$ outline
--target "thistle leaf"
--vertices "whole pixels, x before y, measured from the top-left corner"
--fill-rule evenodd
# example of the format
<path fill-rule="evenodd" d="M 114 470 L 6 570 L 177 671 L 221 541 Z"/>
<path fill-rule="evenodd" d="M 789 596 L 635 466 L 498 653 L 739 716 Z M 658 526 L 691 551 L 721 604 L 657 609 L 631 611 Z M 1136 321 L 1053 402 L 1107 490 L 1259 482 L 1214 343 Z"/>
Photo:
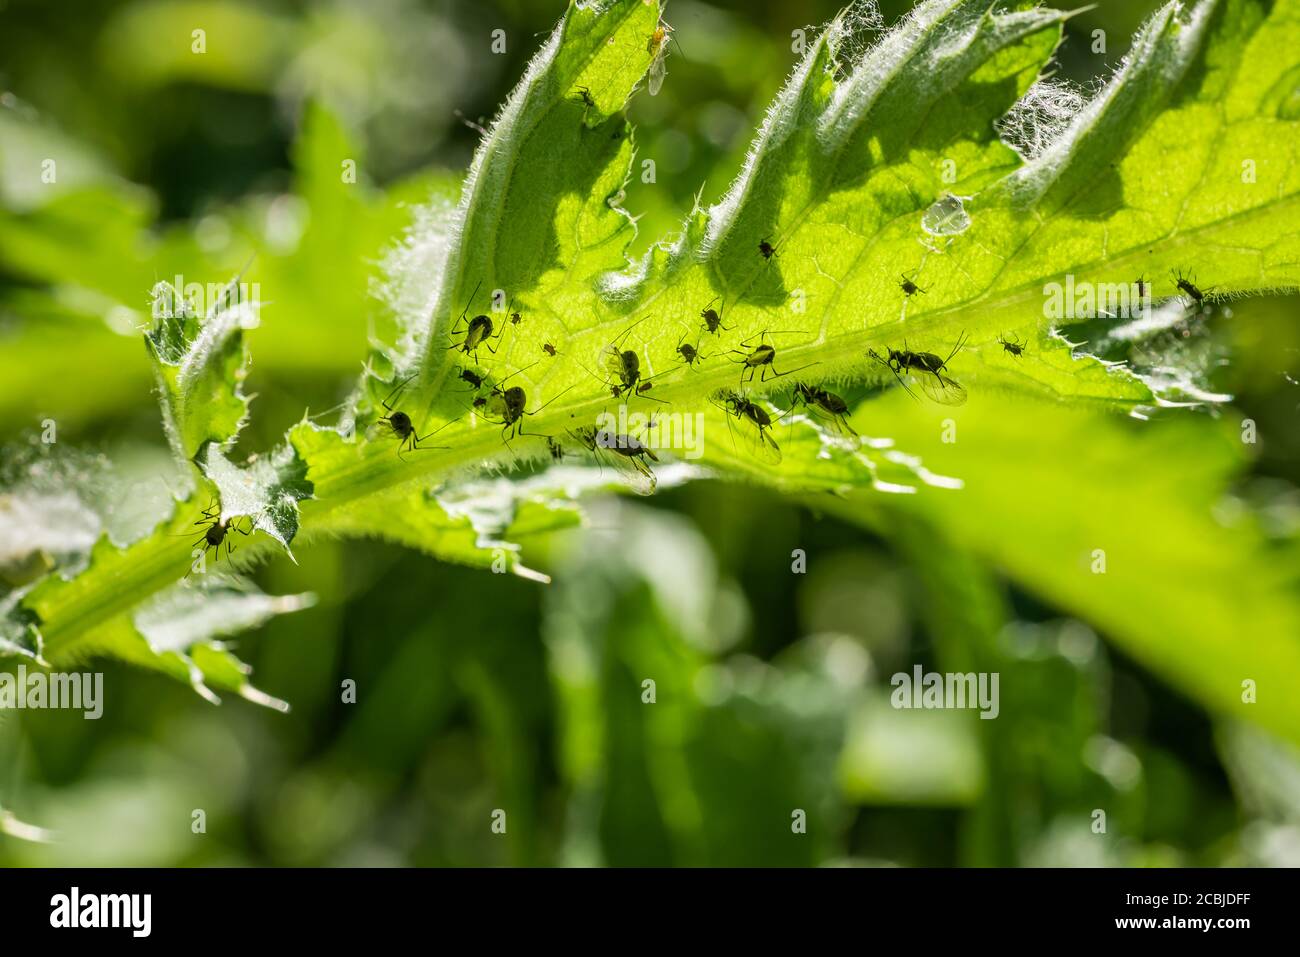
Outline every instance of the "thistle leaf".
<path fill-rule="evenodd" d="M 887 530 L 890 509 L 913 513 L 1028 588 L 1075 612 L 1217 712 L 1235 710 L 1225 675 L 1277 672 L 1297 665 L 1284 640 L 1300 617 L 1294 594 L 1251 553 L 1259 540 L 1248 527 L 1214 528 L 1205 516 L 1240 466 L 1214 422 L 1188 417 L 1178 428 L 1185 455 L 1168 454 L 1167 433 L 1138 420 L 1174 400 L 1222 403 L 1175 355 L 1172 374 L 1143 367 L 1132 347 L 1146 327 L 1193 322 L 1222 298 L 1300 283 L 1300 141 L 1293 51 L 1300 48 L 1300 0 L 1169 2 L 1139 30 L 1129 57 L 1091 98 L 1044 77 L 1069 15 L 1012 2 L 929 0 L 868 46 L 862 5 L 844 12 L 812 43 L 769 110 L 731 187 L 715 202 L 685 211 L 681 229 L 629 262 L 634 223 L 621 207 L 635 149 L 622 109 L 653 59 L 659 5 L 639 0 L 572 5 L 480 143 L 458 206 L 432 203 L 391 257 L 386 302 L 399 311 L 395 345 L 375 350 L 339 427 L 295 426 L 278 452 L 238 470 L 224 456 L 241 418 L 235 327 L 203 352 L 214 410 L 193 409 L 167 392 L 204 331 L 186 315 L 154 333 L 175 445 L 220 488 L 222 519 L 246 514 L 286 548 L 297 533 L 380 537 L 477 565 L 502 548 L 518 574 L 519 527 L 546 528 L 569 516 L 559 469 L 483 481 L 481 473 L 576 455 L 613 477 L 646 484 L 671 471 L 757 482 L 842 507 L 846 517 Z M 166 541 L 186 524 L 181 517 L 123 552 L 97 547 L 85 571 L 70 581 L 43 580 L 20 600 L 52 661 L 186 574 L 185 550 Z M 1211 584 L 1232 559 L 1254 569 L 1251 604 L 1267 617 L 1270 639 L 1248 646 L 1223 640 L 1231 596 Z M 1076 567 L 1097 515 L 1107 515 L 1123 566 L 1098 582 Z M 1008 463 L 1034 444 L 1051 450 L 1050 477 L 1034 488 L 1032 514 L 1016 513 L 1024 481 Z M 1300 741 L 1300 711 L 1276 700 L 1244 716 Z M 1178 578 L 1143 592 L 1146 579 L 1178 564 L 1184 554 L 1198 593 L 1181 608 Z M 1128 600 L 1181 623 L 1178 636 L 1116 617 Z M 1003 515 L 1033 532 L 981 541 L 973 516 Z M 1192 532 L 1167 544 L 1161 515 Z M 1060 515 L 1056 502 L 1089 502 L 1079 515 Z M 1141 463 L 1133 494 L 1115 480 Z M 1074 453 L 1098 434 L 1097 460 Z M 1172 655 L 1177 641 L 1192 642 L 1199 656 Z M 1093 600 L 1104 586 L 1124 600 Z"/>
<path fill-rule="evenodd" d="M 257 326 L 257 303 L 238 301 L 238 282 L 233 279 L 218 295 L 205 316 L 200 316 L 194 305 L 184 300 L 183 293 L 167 283 L 158 283 L 153 292 L 153 324 L 145 336 L 158 382 L 167 437 L 178 460 L 194 460 L 210 442 L 219 449 L 231 447 L 244 423 L 250 399 L 241 391 L 247 363 L 242 333 Z"/>

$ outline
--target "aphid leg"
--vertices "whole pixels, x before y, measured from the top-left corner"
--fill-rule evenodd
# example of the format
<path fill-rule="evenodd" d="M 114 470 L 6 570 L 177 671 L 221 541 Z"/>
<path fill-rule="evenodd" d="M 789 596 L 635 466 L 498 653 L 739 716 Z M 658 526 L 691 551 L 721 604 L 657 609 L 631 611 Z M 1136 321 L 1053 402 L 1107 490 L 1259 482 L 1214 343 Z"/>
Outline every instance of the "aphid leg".
<path fill-rule="evenodd" d="M 402 388 L 414 378 L 419 373 L 415 373 L 400 381 L 382 402 L 383 407 L 391 413 L 393 409 L 389 403 Z"/>
<path fill-rule="evenodd" d="M 816 361 L 786 372 L 778 372 L 775 368 L 774 363 L 769 363 L 764 366 L 760 378 L 760 382 L 765 381 L 765 374 L 768 369 L 772 371 L 775 377 L 781 377 L 801 371 L 819 363 L 819 361 Z"/>
<path fill-rule="evenodd" d="M 513 453 L 513 449 L 510 443 L 510 438 L 514 437 L 517 433 L 517 422 L 504 423 L 502 430 L 502 440 L 504 445 Z"/>
<path fill-rule="evenodd" d="M 191 524 L 198 525 L 206 524 L 212 520 L 219 511 L 218 499 L 215 496 L 210 502 L 208 506 L 199 513 L 204 517 L 197 521 Z"/>
<path fill-rule="evenodd" d="M 653 383 L 654 376 L 646 378 L 638 377 L 639 381 L 635 383 L 631 389 L 631 394 L 633 397 L 637 396 L 664 404 L 671 404 L 668 400 L 664 400 L 648 394 L 648 386 L 643 390 L 643 386 L 647 383 Z"/>
<path fill-rule="evenodd" d="M 449 334 L 453 335 L 458 332 L 457 327 L 460 322 L 465 321 L 468 310 L 481 286 L 481 279 L 476 285 L 475 289 L 471 296 L 467 301 L 465 307 L 462 312 L 453 323 L 452 327 L 449 330 Z"/>
<path fill-rule="evenodd" d="M 887 367 L 894 375 L 897 381 L 914 400 L 919 402 L 919 400 L 905 382 L 892 361 L 884 360 L 872 350 L 868 353 L 874 359 Z"/>

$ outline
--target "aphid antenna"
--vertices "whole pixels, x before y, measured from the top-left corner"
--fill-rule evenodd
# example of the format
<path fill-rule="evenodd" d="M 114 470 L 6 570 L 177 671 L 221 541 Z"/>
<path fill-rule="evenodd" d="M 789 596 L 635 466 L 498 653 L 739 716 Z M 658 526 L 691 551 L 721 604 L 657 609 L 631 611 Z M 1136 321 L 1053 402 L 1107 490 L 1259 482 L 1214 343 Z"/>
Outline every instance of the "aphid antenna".
<path fill-rule="evenodd" d="M 952 350 L 944 361 L 945 366 L 965 345 L 968 340 L 968 334 L 964 329 L 956 341 Z"/>
<path fill-rule="evenodd" d="M 498 381 L 493 385 L 498 388 L 504 383 L 508 381 L 515 376 L 527 371 L 537 364 L 541 360 L 535 360 L 535 361 L 511 373 Z"/>
<path fill-rule="evenodd" d="M 763 337 L 770 335 L 778 335 L 797 334 L 805 332 L 805 330 L 780 330 L 764 329 L 756 335 L 761 341 Z M 741 345 L 746 345 L 754 340 L 755 334 L 740 342 Z"/>
<path fill-rule="evenodd" d="M 685 55 L 680 43 L 676 38 L 674 29 L 664 24 L 666 35 L 666 41 L 676 44 L 679 53 L 685 60 Z"/>
<path fill-rule="evenodd" d="M 480 278 L 474 289 L 457 321 L 463 320 L 474 300 L 482 284 L 482 280 Z"/>
<path fill-rule="evenodd" d="M 582 360 L 574 356 L 575 360 L 592 378 L 606 386 L 610 384 L 610 380 L 606 377 L 603 378 L 594 372 L 582 362 Z"/>
<path fill-rule="evenodd" d="M 531 412 L 524 412 L 524 414 L 530 415 L 534 415 L 538 414 L 551 404 L 576 386 L 570 386 L 556 394 L 536 409 Z"/>
<path fill-rule="evenodd" d="M 349 404 L 345 401 L 314 414 L 310 413 L 309 407 L 304 411 L 304 421 L 314 421 L 346 407 Z"/>
<path fill-rule="evenodd" d="M 570 435 L 592 454 L 597 463 L 600 473 L 603 478 L 606 452 L 596 440 L 597 429 L 593 428 L 586 428 L 584 433 L 584 429 L 568 430 Z"/>
<path fill-rule="evenodd" d="M 382 402 L 383 407 L 391 412 L 392 409 L 389 403 L 410 381 L 416 377 L 419 373 L 417 372 L 410 375 L 398 382 L 393 389 Z"/>
<path fill-rule="evenodd" d="M 648 314 L 640 319 L 635 321 L 622 332 L 619 336 L 612 340 L 611 345 L 617 346 L 621 340 L 625 338 L 634 328 L 647 319 L 651 318 L 651 314 Z"/>
<path fill-rule="evenodd" d="M 800 391 L 801 382 L 795 382 L 790 404 L 790 408 L 785 412 L 778 416 L 778 420 L 789 418 L 789 426 L 787 432 L 788 441 L 793 435 L 794 416 L 799 405 L 803 404 L 806 408 L 808 404 L 802 395 Z"/>

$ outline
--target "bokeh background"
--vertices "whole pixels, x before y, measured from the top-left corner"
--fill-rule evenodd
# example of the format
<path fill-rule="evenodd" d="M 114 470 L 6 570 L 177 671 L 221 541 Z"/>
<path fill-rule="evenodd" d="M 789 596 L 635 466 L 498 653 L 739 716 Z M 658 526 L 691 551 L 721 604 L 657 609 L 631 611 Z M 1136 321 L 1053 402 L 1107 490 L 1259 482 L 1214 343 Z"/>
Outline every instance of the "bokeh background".
<path fill-rule="evenodd" d="M 1300 770 L 1291 751 L 1254 731 L 1221 725 L 1080 623 L 964 557 L 900 548 L 764 490 L 697 482 L 650 499 L 602 503 L 585 538 L 557 537 L 530 558 L 555 576 L 551 586 L 453 567 L 377 542 L 321 543 L 257 571 L 267 592 L 315 592 L 319 603 L 237 640 L 259 686 L 294 706 L 286 716 L 232 698 L 217 709 L 169 679 L 105 662 L 107 709 L 100 722 L 57 711 L 0 715 L 0 806 L 60 836 L 47 845 L 0 836 L 0 864 L 177 865 L 821 864 L 976 865 L 1300 864 Z M 155 280 L 223 281 L 258 253 L 248 278 L 261 284 L 264 324 L 250 335 L 254 416 L 240 449 L 264 449 L 303 413 L 341 402 L 385 313 L 369 292 L 382 257 L 429 195 L 455 195 L 478 135 L 562 11 L 560 2 L 205 2 L 199 0 L 0 1 L 0 489 L 20 481 L 80 482 L 89 503 L 158 470 L 167 457 L 139 333 Z M 637 251 L 672 229 L 698 193 L 715 198 L 735 174 L 756 122 L 792 66 L 791 31 L 830 19 L 836 2 L 670 2 L 667 19 L 677 28 L 662 92 L 631 104 L 641 155 L 656 158 L 657 183 L 631 182 L 625 205 L 641 217 Z M 1300 466 L 1295 299 L 1245 301 L 1199 330 L 1225 356 L 1209 381 L 1269 435 L 1245 484 L 1270 496 L 1279 524 L 1294 523 Z M 938 671 L 962 661 L 960 618 L 975 600 L 997 609 L 1003 716 L 983 723 L 971 712 L 898 712 L 888 707 L 888 676 L 918 663 Z M 1115 66 L 1152 0 L 1106 0 L 1072 22 L 1058 71 L 1081 84 Z M 49 154 L 61 157 L 57 186 L 39 186 L 30 173 Z M 356 157 L 361 182 L 340 189 L 337 156 Z M 44 418 L 60 423 L 56 453 L 34 441 Z M 805 575 L 790 574 L 792 550 L 818 556 Z M 808 811 L 808 834 L 791 834 L 791 809 Z M 1091 832 L 1093 808 L 1108 810 L 1108 834 Z M 207 29 L 207 54 L 189 52 L 194 28 Z M 507 834 L 490 831 L 494 808 L 508 809 Z M 646 676 L 661 688 L 655 706 L 640 701 Z M 194 808 L 206 810 L 207 834 L 190 833 Z M 1005 517 L 989 516 L 990 534 L 1014 534 Z M 489 52 L 494 29 L 506 31 L 507 53 Z M 357 704 L 341 703 L 343 680 L 357 682 Z M 1106 31 L 1106 53 L 1091 52 L 1095 29 Z M 889 21 L 909 4 L 883 3 Z"/>

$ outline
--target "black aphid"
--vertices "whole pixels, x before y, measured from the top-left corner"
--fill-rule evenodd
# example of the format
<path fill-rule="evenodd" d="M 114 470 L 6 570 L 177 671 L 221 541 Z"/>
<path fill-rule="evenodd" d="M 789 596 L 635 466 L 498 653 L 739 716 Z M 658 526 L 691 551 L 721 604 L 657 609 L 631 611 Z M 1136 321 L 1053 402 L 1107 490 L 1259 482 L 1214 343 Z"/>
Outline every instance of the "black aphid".
<path fill-rule="evenodd" d="M 657 478 L 646 460 L 659 461 L 653 450 L 636 436 L 620 434 L 608 429 L 581 428 L 574 430 L 570 430 L 570 434 L 593 454 L 601 462 L 604 452 L 615 454 L 631 464 L 649 483 L 649 491 L 653 492 L 657 485 Z"/>
<path fill-rule="evenodd" d="M 584 105 L 582 122 L 585 126 L 589 111 L 596 106 L 595 102 L 587 86 L 579 86 L 575 88 L 578 95 L 576 98 Z"/>
<path fill-rule="evenodd" d="M 203 544 L 203 553 L 213 549 L 217 552 L 214 560 L 219 561 L 221 552 L 220 546 L 224 543 L 226 547 L 226 554 L 228 558 L 234 549 L 233 543 L 228 537 L 228 533 L 233 530 L 245 536 L 251 535 L 253 522 L 250 516 L 249 521 L 250 527 L 246 530 L 238 526 L 239 518 L 221 519 L 219 506 L 215 500 L 201 512 L 202 518 L 192 524 L 196 526 L 207 526 L 202 536 L 191 544 L 191 549 Z"/>
<path fill-rule="evenodd" d="M 631 325 L 612 342 L 605 353 L 606 365 L 610 378 L 603 380 L 615 399 L 633 395 L 643 395 L 646 390 L 641 386 L 650 379 L 642 376 L 639 356 L 635 350 L 622 348 L 621 343 L 639 323 L 650 317 L 646 316 Z M 646 397 L 656 401 L 664 401 L 651 397 Z"/>
<path fill-rule="evenodd" d="M 1004 335 L 1000 335 L 997 341 L 1001 344 L 1005 351 L 1015 357 L 1022 357 L 1027 342 L 1016 341 L 1015 339 L 1007 340 Z"/>
<path fill-rule="evenodd" d="M 775 377 L 781 377 L 810 367 L 813 363 L 784 372 L 779 372 L 774 365 L 776 349 L 764 340 L 769 331 L 765 330 L 758 335 L 760 342 L 753 346 L 753 336 L 740 342 L 741 349 L 733 349 L 728 351 L 743 357 L 734 361 L 741 365 L 741 382 L 752 381 L 755 371 L 759 372 L 761 382 L 765 381 L 769 369 Z M 783 334 L 777 330 L 772 334 Z"/>
<path fill-rule="evenodd" d="M 465 337 L 461 342 L 452 344 L 449 348 L 457 349 L 473 356 L 478 363 L 478 347 L 485 346 L 493 355 L 497 351 L 491 340 L 499 340 L 504 331 L 504 323 L 495 336 L 493 335 L 494 325 L 493 320 L 487 314 L 479 314 L 470 319 L 465 330 Z M 450 333 L 454 336 L 458 331 L 457 326 L 463 321 L 482 282 L 479 282 L 461 314 L 453 325 Z"/>
<path fill-rule="evenodd" d="M 679 339 L 675 351 L 688 366 L 693 368 L 696 362 L 706 358 L 698 349 L 695 345 L 685 342 L 686 334 L 685 331 Z"/>
<path fill-rule="evenodd" d="M 902 373 L 918 372 L 918 382 L 924 392 L 935 402 L 948 405 L 962 405 L 967 397 L 965 388 L 945 374 L 949 363 L 965 344 L 966 338 L 964 332 L 958 339 L 946 360 L 933 353 L 912 351 L 904 344 L 904 350 L 888 349 L 888 358 L 882 357 L 872 349 L 866 355 L 887 366 L 910 395 L 915 396 L 902 378 Z"/>
<path fill-rule="evenodd" d="M 484 380 L 482 376 L 468 369 L 462 368 L 459 372 L 457 378 L 469 384 L 472 388 L 471 390 L 461 390 L 464 391 L 476 391 L 482 387 Z"/>
<path fill-rule="evenodd" d="M 502 441 L 508 448 L 510 439 L 522 435 L 532 435 L 523 430 L 523 417 L 538 414 L 570 389 L 565 389 L 531 412 L 527 410 L 527 394 L 523 387 L 515 386 L 503 389 L 505 382 L 528 369 L 531 365 L 512 373 L 494 386 L 490 395 L 481 408 L 485 414 L 495 416 L 502 427 Z"/>
<path fill-rule="evenodd" d="M 751 435 L 750 448 L 760 457 L 772 463 L 779 463 L 782 457 L 780 447 L 773 437 L 769 434 L 772 428 L 772 419 L 767 411 L 740 392 L 729 390 L 723 390 L 713 395 L 713 401 L 729 415 L 740 421 L 750 423 L 755 430 Z M 728 420 L 729 432 L 731 427 Z"/>
<path fill-rule="evenodd" d="M 905 294 L 909 298 L 916 294 L 926 294 L 927 290 L 921 287 L 915 282 L 904 274 L 900 274 L 900 279 L 899 286 Z"/>
<path fill-rule="evenodd" d="M 414 374 L 399 382 L 381 403 L 388 414 L 379 417 L 378 422 L 386 426 L 392 435 L 399 439 L 398 457 L 403 459 L 402 452 L 408 449 L 414 451 L 437 449 L 446 449 L 450 447 L 422 447 L 418 444 L 437 434 L 455 421 L 450 422 L 423 436 L 418 435 L 412 421 L 408 415 L 390 404 L 400 392 L 415 376 Z"/>
<path fill-rule="evenodd" d="M 728 327 L 722 324 L 722 319 L 718 311 L 712 308 L 712 303 L 717 301 L 717 297 L 712 301 L 700 312 L 700 316 L 704 321 L 705 326 L 708 332 L 717 334 L 719 329 L 729 331 L 731 327 Z"/>
<path fill-rule="evenodd" d="M 1179 272 L 1174 275 L 1176 287 L 1192 299 L 1198 306 L 1202 305 L 1206 294 L 1195 285 L 1193 279 L 1185 277 Z"/>
<path fill-rule="evenodd" d="M 820 387 L 796 382 L 790 409 L 791 414 L 801 403 L 810 410 L 831 418 L 840 429 L 856 435 L 856 431 L 847 422 L 848 405 L 843 398 Z"/>

